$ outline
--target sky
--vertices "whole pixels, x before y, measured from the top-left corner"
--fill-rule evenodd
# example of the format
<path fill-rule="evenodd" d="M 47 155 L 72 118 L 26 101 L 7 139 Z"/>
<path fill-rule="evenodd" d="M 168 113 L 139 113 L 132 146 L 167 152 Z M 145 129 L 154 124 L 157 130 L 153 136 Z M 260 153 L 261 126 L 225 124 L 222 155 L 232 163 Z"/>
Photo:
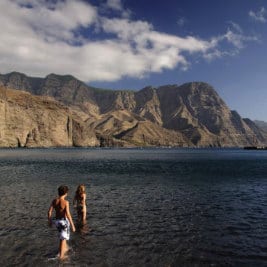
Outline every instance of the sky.
<path fill-rule="evenodd" d="M 267 121 L 267 74 L 267 1 L 261 0 L 136 0 L 0 0 L 0 73 L 4 74 L 14 71 L 22 72 L 29 76 L 44 77 L 51 73 L 62 74 L 70 74 L 92 86 L 110 89 L 126 89 L 139 90 L 147 86 L 159 86 L 169 84 L 182 84 L 186 82 L 199 81 L 210 83 L 226 103 L 230 109 L 237 110 L 242 117 Z"/>

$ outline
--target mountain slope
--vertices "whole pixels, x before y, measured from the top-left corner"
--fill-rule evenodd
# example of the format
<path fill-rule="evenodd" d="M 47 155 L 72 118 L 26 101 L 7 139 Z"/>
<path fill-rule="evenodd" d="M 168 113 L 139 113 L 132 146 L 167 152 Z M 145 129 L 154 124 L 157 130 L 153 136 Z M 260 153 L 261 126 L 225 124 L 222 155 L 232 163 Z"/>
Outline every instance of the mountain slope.
<path fill-rule="evenodd" d="M 94 132 L 85 125 L 78 117 L 71 113 L 67 107 L 52 99 L 46 97 L 34 96 L 26 92 L 9 89 L 0 86 L 0 147 L 40 147 L 63 146 L 95 146 L 99 144 Z"/>
<path fill-rule="evenodd" d="M 263 121 L 255 120 L 254 123 L 255 124 L 261 129 L 267 133 L 267 122 Z"/>
<path fill-rule="evenodd" d="M 258 145 L 266 144 L 266 136 L 251 120 L 243 120 L 236 111 L 231 111 L 212 87 L 208 84 L 200 82 L 188 83 L 180 86 L 174 85 L 162 86 L 158 88 L 147 87 L 137 92 L 131 91 L 117 91 L 97 89 L 89 86 L 69 75 L 62 76 L 51 74 L 44 78 L 34 78 L 16 72 L 0 76 L 0 85 L 11 88 L 27 91 L 35 95 L 50 97 L 61 103 L 80 123 L 88 131 L 94 134 L 97 139 L 96 144 L 107 146 L 136 146 L 152 145 L 163 146 L 167 145 L 176 146 L 220 146 L 224 147 Z"/>

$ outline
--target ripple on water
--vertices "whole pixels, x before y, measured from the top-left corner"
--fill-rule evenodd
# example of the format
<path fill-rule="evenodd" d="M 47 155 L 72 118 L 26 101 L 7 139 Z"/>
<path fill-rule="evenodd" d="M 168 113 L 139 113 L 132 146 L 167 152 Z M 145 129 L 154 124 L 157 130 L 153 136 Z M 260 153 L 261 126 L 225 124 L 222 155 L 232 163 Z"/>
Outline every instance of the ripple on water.
<path fill-rule="evenodd" d="M 88 228 L 78 228 L 76 233 L 71 234 L 70 245 L 72 249 L 69 257 L 64 266 L 193 266 L 264 266 L 266 262 L 267 218 L 266 202 L 267 182 L 267 154 L 263 157 L 234 150 L 225 151 L 195 150 L 145 150 L 141 152 L 137 150 L 56 150 L 27 150 L 25 155 L 21 149 L 16 156 L 9 151 L 0 152 L 0 196 L 1 206 L 0 235 L 1 239 L 0 246 L 2 266 L 59 266 L 59 262 L 55 259 L 58 243 L 56 230 L 47 227 L 46 212 L 51 200 L 56 194 L 57 186 L 64 183 L 70 186 L 69 199 L 71 199 L 78 183 L 83 183 L 87 186 L 88 204 Z M 77 213 L 70 207 L 75 221 Z"/>

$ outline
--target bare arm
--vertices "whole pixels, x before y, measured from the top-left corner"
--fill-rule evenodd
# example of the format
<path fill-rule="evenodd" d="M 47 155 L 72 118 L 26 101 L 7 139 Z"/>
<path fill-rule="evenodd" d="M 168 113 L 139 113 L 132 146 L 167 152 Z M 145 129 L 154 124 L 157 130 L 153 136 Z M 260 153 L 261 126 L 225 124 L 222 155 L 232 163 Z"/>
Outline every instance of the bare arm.
<path fill-rule="evenodd" d="M 71 225 L 73 233 L 74 232 L 76 231 L 75 227 L 73 223 L 72 217 L 70 213 L 69 207 L 69 203 L 70 202 L 66 201 L 66 216 L 68 219 Z"/>
<path fill-rule="evenodd" d="M 87 222 L 86 221 L 86 212 L 87 214 L 86 205 L 86 194 L 84 193 L 82 197 L 83 212 L 83 223 Z"/>
<path fill-rule="evenodd" d="M 85 192 L 82 196 L 82 203 L 83 207 L 86 207 L 86 196 Z"/>
<path fill-rule="evenodd" d="M 73 206 L 75 206 L 77 201 L 76 196 L 76 194 L 73 199 Z"/>
<path fill-rule="evenodd" d="M 53 201 L 50 206 L 48 212 L 48 224 L 51 228 L 52 224 L 52 215 L 54 207 L 53 202 L 55 201 Z"/>

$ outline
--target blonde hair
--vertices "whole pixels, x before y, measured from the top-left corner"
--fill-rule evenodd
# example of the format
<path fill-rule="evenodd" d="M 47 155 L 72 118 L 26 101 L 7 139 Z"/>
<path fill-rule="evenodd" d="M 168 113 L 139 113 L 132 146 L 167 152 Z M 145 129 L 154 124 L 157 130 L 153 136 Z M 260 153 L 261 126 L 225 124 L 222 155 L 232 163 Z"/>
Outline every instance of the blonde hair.
<path fill-rule="evenodd" d="M 79 198 L 80 196 L 81 198 L 82 194 L 85 194 L 85 185 L 81 184 L 77 187 L 77 188 L 75 196 Z"/>

